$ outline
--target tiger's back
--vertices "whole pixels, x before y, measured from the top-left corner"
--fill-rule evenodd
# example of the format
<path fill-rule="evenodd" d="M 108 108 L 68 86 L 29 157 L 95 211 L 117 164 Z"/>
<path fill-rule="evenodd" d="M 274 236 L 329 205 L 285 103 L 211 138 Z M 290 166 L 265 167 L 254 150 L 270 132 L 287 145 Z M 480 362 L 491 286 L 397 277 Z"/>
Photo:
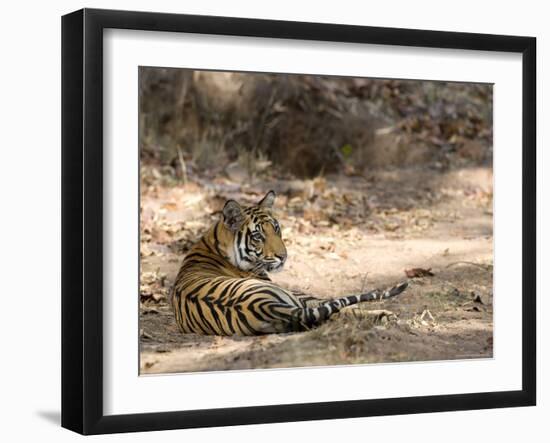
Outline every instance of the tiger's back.
<path fill-rule="evenodd" d="M 183 332 L 213 335 L 255 335 L 264 333 L 287 332 L 291 329 L 286 321 L 277 321 L 281 315 L 292 315 L 290 310 L 302 307 L 291 294 L 267 280 L 235 268 L 231 265 L 220 261 L 219 257 L 201 245 L 202 241 L 193 248 L 180 269 L 173 291 L 173 305 L 177 322 Z"/>

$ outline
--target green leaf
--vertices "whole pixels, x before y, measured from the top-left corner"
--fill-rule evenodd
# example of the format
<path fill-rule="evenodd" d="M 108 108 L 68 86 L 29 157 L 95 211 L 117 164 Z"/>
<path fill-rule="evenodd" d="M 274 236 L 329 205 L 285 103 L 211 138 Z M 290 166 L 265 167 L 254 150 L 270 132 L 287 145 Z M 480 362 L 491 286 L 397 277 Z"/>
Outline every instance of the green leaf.
<path fill-rule="evenodd" d="M 351 156 L 353 149 L 351 145 L 349 144 L 344 144 L 346 145 L 342 146 L 341 151 L 345 158 L 349 158 Z"/>

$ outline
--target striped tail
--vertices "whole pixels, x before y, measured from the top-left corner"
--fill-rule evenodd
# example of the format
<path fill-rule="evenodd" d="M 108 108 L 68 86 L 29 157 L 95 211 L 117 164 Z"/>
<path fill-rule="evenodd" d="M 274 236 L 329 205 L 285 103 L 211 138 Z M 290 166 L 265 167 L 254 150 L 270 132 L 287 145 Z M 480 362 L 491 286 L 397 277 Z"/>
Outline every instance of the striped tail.
<path fill-rule="evenodd" d="M 381 300 L 387 299 L 398 295 L 404 291 L 408 286 L 408 282 L 403 282 L 383 291 L 378 290 L 374 290 L 363 294 L 346 296 L 325 302 L 315 308 L 304 308 L 301 321 L 302 325 L 308 328 L 314 327 L 320 325 L 332 315 L 340 311 L 342 308 L 362 302 Z"/>

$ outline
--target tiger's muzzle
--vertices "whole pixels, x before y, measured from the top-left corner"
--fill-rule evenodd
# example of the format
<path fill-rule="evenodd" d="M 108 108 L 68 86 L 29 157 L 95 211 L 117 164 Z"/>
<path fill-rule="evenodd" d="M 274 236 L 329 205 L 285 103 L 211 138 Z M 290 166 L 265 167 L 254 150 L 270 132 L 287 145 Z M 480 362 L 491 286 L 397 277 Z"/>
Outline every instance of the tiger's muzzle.
<path fill-rule="evenodd" d="M 282 255 L 276 255 L 272 258 L 266 259 L 265 258 L 264 263 L 266 271 L 271 272 L 276 272 L 282 270 L 287 257 L 286 253 Z"/>

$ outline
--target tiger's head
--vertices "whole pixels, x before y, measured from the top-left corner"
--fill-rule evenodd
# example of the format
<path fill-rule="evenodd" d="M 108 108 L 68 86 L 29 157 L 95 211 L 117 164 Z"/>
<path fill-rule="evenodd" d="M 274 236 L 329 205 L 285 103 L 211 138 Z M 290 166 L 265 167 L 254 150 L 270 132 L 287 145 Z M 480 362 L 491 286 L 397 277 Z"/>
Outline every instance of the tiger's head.
<path fill-rule="evenodd" d="M 234 200 L 228 200 L 225 204 L 223 210 L 223 233 L 220 237 L 224 237 L 220 243 L 224 246 L 226 257 L 233 265 L 242 270 L 257 272 L 265 271 L 269 272 L 281 270 L 287 258 L 287 251 L 282 239 L 280 225 L 273 215 L 272 210 L 276 195 L 274 191 L 269 191 L 256 205 L 244 208 Z"/>

